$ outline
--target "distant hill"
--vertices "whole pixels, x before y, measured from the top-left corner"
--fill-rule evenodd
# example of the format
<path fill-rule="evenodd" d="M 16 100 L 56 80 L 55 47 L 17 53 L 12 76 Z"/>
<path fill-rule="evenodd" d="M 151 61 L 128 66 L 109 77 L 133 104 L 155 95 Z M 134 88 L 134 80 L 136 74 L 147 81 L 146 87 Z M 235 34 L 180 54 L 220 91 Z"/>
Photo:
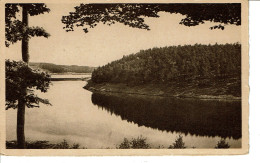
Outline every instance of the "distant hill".
<path fill-rule="evenodd" d="M 50 73 L 92 73 L 94 71 L 95 67 L 84 66 L 70 65 L 58 65 L 50 63 L 42 63 L 30 62 L 29 65 L 30 66 L 33 68 L 37 68 L 41 69 Z"/>

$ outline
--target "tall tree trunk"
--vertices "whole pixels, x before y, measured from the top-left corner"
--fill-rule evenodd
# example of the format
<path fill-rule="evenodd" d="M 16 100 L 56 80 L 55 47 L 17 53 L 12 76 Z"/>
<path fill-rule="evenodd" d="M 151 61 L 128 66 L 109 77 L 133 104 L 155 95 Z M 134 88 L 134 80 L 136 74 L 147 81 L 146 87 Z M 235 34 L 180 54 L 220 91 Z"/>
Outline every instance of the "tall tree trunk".
<path fill-rule="evenodd" d="M 28 63 L 29 61 L 29 43 L 28 45 L 29 40 L 28 36 L 26 33 L 23 37 L 22 42 L 22 58 L 24 62 Z M 27 30 L 28 24 L 28 12 L 26 8 L 26 5 L 23 6 L 22 18 L 22 22 L 26 28 Z M 26 32 L 25 30 L 24 32 Z"/>
<path fill-rule="evenodd" d="M 26 101 L 25 103 L 24 97 L 27 95 L 26 90 L 27 89 L 26 86 L 22 86 L 21 84 L 21 94 L 22 96 L 18 99 L 18 103 L 17 120 L 17 140 L 18 148 L 23 149 L 25 148 L 25 136 L 24 132 L 25 116 L 25 107 Z M 22 57 L 23 61 L 27 63 L 29 62 L 29 58 L 28 43 L 29 39 L 27 35 L 25 34 L 22 40 Z M 26 5 L 24 5 L 22 10 L 22 21 L 25 27 L 28 27 L 28 12 L 26 8 Z"/>
<path fill-rule="evenodd" d="M 24 132 L 25 116 L 25 102 L 24 98 L 23 99 L 22 97 L 18 99 L 18 103 L 17 120 L 17 144 L 19 149 L 24 149 L 25 147 L 25 136 Z M 24 97 L 26 95 L 26 87 L 23 87 L 22 85 L 22 93 Z"/>

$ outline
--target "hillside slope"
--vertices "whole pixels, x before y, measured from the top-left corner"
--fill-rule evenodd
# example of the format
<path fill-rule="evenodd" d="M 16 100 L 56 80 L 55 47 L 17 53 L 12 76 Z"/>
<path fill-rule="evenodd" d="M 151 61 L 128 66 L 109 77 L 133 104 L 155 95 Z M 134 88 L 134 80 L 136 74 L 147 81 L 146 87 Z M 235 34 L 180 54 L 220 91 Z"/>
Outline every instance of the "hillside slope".
<path fill-rule="evenodd" d="M 140 51 L 139 53 L 126 56 L 119 60 L 112 62 L 93 71 L 91 80 L 86 87 L 88 89 L 94 91 L 99 91 L 118 92 L 144 94 L 160 95 L 184 97 L 195 97 L 218 98 L 220 97 L 241 98 L 241 44 L 209 45 L 197 45 L 174 46 L 161 48 L 156 48 Z"/>

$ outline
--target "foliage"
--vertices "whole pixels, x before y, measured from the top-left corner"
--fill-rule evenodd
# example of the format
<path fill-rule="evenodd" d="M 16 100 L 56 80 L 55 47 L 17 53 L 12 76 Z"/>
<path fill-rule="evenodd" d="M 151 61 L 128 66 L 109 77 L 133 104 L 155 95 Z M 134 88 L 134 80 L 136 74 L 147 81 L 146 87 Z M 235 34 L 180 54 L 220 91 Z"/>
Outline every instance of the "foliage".
<path fill-rule="evenodd" d="M 65 73 L 69 72 L 80 73 L 91 73 L 94 69 L 94 67 L 85 66 L 69 65 L 58 65 L 50 63 L 30 63 L 28 64 L 32 67 L 43 69 L 45 71 L 52 73 Z"/>
<path fill-rule="evenodd" d="M 79 149 L 80 147 L 80 145 L 78 144 L 69 145 L 67 141 L 65 140 L 64 140 L 61 142 L 56 144 L 50 143 L 48 142 L 50 141 L 30 141 L 32 142 L 28 141 L 26 143 L 26 149 Z M 6 148 L 9 149 L 16 149 L 17 147 L 17 141 L 6 141 Z"/>
<path fill-rule="evenodd" d="M 53 147 L 51 148 L 58 149 L 78 149 L 80 145 L 79 144 L 75 144 L 75 142 L 71 147 L 66 140 L 63 140 L 63 142 L 53 145 Z"/>
<path fill-rule="evenodd" d="M 130 149 L 131 148 L 130 143 L 130 141 L 126 138 L 125 137 L 122 143 L 119 143 L 121 144 L 117 147 L 120 149 Z"/>
<path fill-rule="evenodd" d="M 141 135 L 140 137 L 134 138 L 133 137 L 131 141 L 130 141 L 126 138 L 124 138 L 123 142 L 119 144 L 120 145 L 116 148 L 123 149 L 147 149 L 151 148 L 149 144 L 148 145 L 146 141 L 147 139 L 142 137 Z"/>
<path fill-rule="evenodd" d="M 241 25 L 241 4 L 237 3 L 215 4 L 206 4 L 198 3 L 196 4 L 181 3 L 177 4 L 81 4 L 75 7 L 75 12 L 70 12 L 68 16 L 63 16 L 62 21 L 65 25 L 64 29 L 67 31 L 74 31 L 74 27 L 83 27 L 84 32 L 87 33 L 89 28 L 94 28 L 99 23 L 110 25 L 114 24 L 117 22 L 131 27 L 149 30 L 149 26 L 144 22 L 144 17 L 159 17 L 159 12 L 166 12 L 170 13 L 181 14 L 185 16 L 180 23 L 186 26 L 194 26 L 205 23 L 205 21 L 220 23 L 219 25 L 215 25 L 210 29 L 224 29 L 224 25 L 231 24 L 237 25 Z"/>
<path fill-rule="evenodd" d="M 16 42 L 21 40 L 26 36 L 30 38 L 30 37 L 41 36 L 48 38 L 50 35 L 42 28 L 37 26 L 35 27 L 26 27 L 26 25 L 22 23 L 22 21 L 17 19 L 18 12 L 19 13 L 22 9 L 23 6 L 28 12 L 29 16 L 33 16 L 45 13 L 45 12 L 49 12 L 50 10 L 46 5 L 41 3 L 33 4 L 12 3 L 7 3 L 5 6 L 5 25 L 6 23 L 5 30 L 5 35 L 6 39 L 5 43 L 7 47 L 11 44 L 16 43 Z"/>
<path fill-rule="evenodd" d="M 214 147 L 217 149 L 223 149 L 230 148 L 230 144 L 229 146 L 228 142 L 225 141 L 225 139 L 220 139 L 222 140 L 218 141 L 217 145 Z"/>
<path fill-rule="evenodd" d="M 229 76 L 234 76 L 240 78 L 241 70 L 241 44 L 209 45 L 205 45 L 195 44 L 197 45 L 173 46 L 161 48 L 155 48 L 146 50 L 142 50 L 138 53 L 125 56 L 121 59 L 107 64 L 94 70 L 92 74 L 92 81 L 95 83 L 132 83 L 136 85 L 140 84 L 155 83 L 168 83 L 173 81 L 198 80 L 205 78 L 223 78 Z"/>
<path fill-rule="evenodd" d="M 183 138 L 180 134 L 179 137 L 177 137 L 175 141 L 171 146 L 170 144 L 169 149 L 185 149 L 186 147 L 184 141 L 183 143 Z"/>
<path fill-rule="evenodd" d="M 55 143 L 51 143 L 48 141 L 27 141 L 26 144 L 26 149 L 88 149 L 85 147 L 80 147 L 80 145 L 76 143 L 75 143 L 71 145 L 65 140 L 62 141 L 62 142 L 54 144 Z M 130 142 L 127 138 L 124 138 L 123 142 L 120 145 L 115 148 L 119 149 L 147 149 L 151 148 L 150 143 L 149 145 L 146 141 L 146 138 L 144 138 L 141 136 L 137 138 L 133 138 Z M 179 135 L 173 144 L 174 145 L 170 145 L 168 149 L 183 149 L 187 148 L 184 143 L 181 135 Z M 17 141 L 6 141 L 6 148 L 9 149 L 17 149 Z M 226 143 L 224 139 L 221 139 L 215 148 L 230 148 L 230 146 Z M 160 144 L 158 148 L 165 148 L 161 145 Z M 193 146 L 192 149 L 197 148 Z M 111 148 L 107 148 L 105 149 L 109 149 Z"/>
<path fill-rule="evenodd" d="M 23 99 L 26 103 L 27 108 L 39 107 L 39 103 L 49 104 L 50 105 L 49 101 L 45 99 L 43 99 L 34 94 L 34 89 L 39 90 L 42 92 L 46 92 L 48 90 L 50 83 L 50 75 L 46 73 L 39 70 L 34 70 L 28 66 L 25 62 L 19 61 L 14 61 L 6 60 L 5 64 L 6 64 L 5 70 L 6 74 L 6 109 L 13 108 L 18 108 L 17 103 L 18 99 Z M 27 92 L 27 93 L 25 97 L 22 91 L 25 87 Z"/>

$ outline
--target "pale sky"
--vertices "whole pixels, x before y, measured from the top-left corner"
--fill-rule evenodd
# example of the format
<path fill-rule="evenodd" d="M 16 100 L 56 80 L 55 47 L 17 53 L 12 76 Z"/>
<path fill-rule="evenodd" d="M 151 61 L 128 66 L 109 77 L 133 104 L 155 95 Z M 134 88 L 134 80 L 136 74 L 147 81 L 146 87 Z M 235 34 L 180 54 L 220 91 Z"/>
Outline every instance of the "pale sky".
<path fill-rule="evenodd" d="M 29 25 L 43 27 L 51 36 L 47 39 L 43 37 L 37 37 L 30 39 L 30 44 L 29 48 L 30 56 L 30 62 L 44 62 L 67 65 L 102 66 L 114 60 L 120 59 L 124 55 L 128 55 L 143 50 L 155 47 L 161 47 L 177 45 L 192 44 L 220 44 L 241 42 L 241 26 L 230 25 L 226 26 L 224 30 L 210 30 L 209 27 L 213 26 L 213 23 L 206 23 L 193 27 L 189 27 L 179 24 L 180 20 L 185 16 L 178 14 L 160 13 L 160 18 L 146 18 L 145 21 L 150 27 L 150 31 L 130 27 L 117 23 L 111 26 L 99 24 L 93 29 L 89 29 L 89 33 L 84 33 L 82 29 L 77 28 L 72 32 L 66 32 L 63 28 L 64 24 L 61 23 L 61 17 L 69 14 L 69 12 L 74 11 L 73 7 L 77 4 L 47 4 L 51 11 L 45 14 L 34 16 L 29 18 Z M 6 55 L 8 59 L 21 60 L 21 41 L 6 48 Z"/>

